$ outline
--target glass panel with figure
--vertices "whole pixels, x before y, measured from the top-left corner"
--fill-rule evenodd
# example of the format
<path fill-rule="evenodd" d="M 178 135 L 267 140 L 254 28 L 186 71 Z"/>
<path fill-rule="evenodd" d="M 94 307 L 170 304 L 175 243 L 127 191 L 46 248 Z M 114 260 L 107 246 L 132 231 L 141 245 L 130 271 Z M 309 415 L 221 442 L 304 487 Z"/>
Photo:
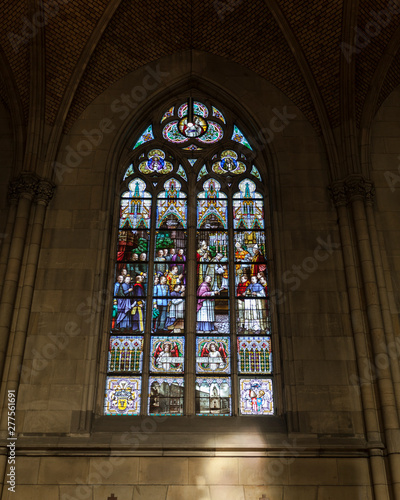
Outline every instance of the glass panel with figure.
<path fill-rule="evenodd" d="M 240 373 L 267 374 L 272 374 L 272 362 L 271 341 L 270 337 L 237 337 L 238 361 L 238 369 Z"/>
<path fill-rule="evenodd" d="M 218 337 L 196 337 L 196 373 L 203 374 L 215 374 L 230 373 L 230 337 Z"/>
<path fill-rule="evenodd" d="M 150 372 L 165 372 L 172 373 L 183 372 L 184 364 L 184 349 L 185 341 L 184 337 L 151 337 L 150 360 Z"/>
<path fill-rule="evenodd" d="M 184 387 L 184 379 L 179 377 L 149 377 L 148 415 L 170 415 L 172 416 L 183 415 Z"/>
<path fill-rule="evenodd" d="M 174 266 L 169 274 L 164 275 L 154 274 L 154 281 L 152 311 L 152 332 L 165 333 L 180 333 L 184 331 L 185 308 L 185 301 L 186 287 L 182 279 L 177 274 L 177 266 Z"/>
<path fill-rule="evenodd" d="M 104 405 L 104 415 L 140 415 L 141 384 L 141 377 L 128 377 L 108 376 L 106 380 L 106 391 Z"/>
<path fill-rule="evenodd" d="M 111 336 L 109 344 L 108 363 L 108 371 L 117 372 L 139 372 L 142 370 L 143 350 L 143 337 L 125 336 Z"/>
<path fill-rule="evenodd" d="M 273 394 L 272 379 L 246 378 L 241 378 L 239 382 L 240 400 L 240 415 L 249 415 L 253 416 L 258 415 L 262 416 L 265 415 L 273 415 L 274 411 Z"/>
<path fill-rule="evenodd" d="M 230 378 L 214 378 L 209 377 L 205 378 L 196 378 L 196 415 L 221 416 L 229 416 L 231 413 L 231 382 Z"/>
<path fill-rule="evenodd" d="M 215 294 L 219 293 L 211 291 L 209 284 L 209 277 L 206 277 L 206 280 L 199 287 L 197 291 L 197 317 L 196 330 L 198 333 L 211 334 L 230 334 L 229 309 L 229 301 L 222 299 L 215 299 Z"/>

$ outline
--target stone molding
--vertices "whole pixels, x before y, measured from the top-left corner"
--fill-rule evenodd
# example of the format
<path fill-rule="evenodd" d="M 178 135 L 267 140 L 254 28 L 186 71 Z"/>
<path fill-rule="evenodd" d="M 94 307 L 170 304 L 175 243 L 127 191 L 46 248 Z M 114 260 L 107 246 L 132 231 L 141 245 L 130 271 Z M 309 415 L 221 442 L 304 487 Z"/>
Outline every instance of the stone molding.
<path fill-rule="evenodd" d="M 24 172 L 10 182 L 8 190 L 8 199 L 10 203 L 17 202 L 22 196 L 32 200 L 33 198 L 37 202 L 41 202 L 47 205 L 53 197 L 55 189 L 55 184 L 48 180 L 41 178 L 35 174 L 27 172 Z"/>
<path fill-rule="evenodd" d="M 364 200 L 365 203 L 372 205 L 375 197 L 375 188 L 373 182 L 363 177 L 362 175 L 355 174 L 347 177 L 343 180 L 333 182 L 328 188 L 332 199 L 336 207 L 343 206 L 348 204 L 356 200 Z"/>

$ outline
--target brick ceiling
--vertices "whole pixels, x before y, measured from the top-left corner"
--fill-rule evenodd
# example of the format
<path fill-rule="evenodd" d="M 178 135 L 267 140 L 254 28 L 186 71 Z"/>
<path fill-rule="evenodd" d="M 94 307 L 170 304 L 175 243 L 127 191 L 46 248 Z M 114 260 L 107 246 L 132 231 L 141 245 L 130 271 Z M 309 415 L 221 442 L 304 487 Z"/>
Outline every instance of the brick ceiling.
<path fill-rule="evenodd" d="M 340 125 L 340 66 L 346 64 L 340 49 L 341 35 L 343 27 L 343 0 L 308 0 L 304 2 L 289 0 L 275 0 L 289 27 L 290 33 L 283 33 L 272 13 L 274 2 L 266 0 L 177 0 L 173 2 L 122 0 L 94 48 L 78 86 L 72 92 L 70 84 L 72 74 L 95 29 L 100 25 L 106 8 L 112 4 L 113 0 L 45 0 L 44 4 L 58 4 L 58 13 L 52 16 L 43 30 L 45 44 L 46 98 L 46 122 L 53 125 L 62 100 L 70 91 L 72 100 L 65 125 L 68 129 L 87 106 L 110 85 L 132 71 L 163 56 L 193 48 L 229 59 L 250 69 L 276 86 L 300 108 L 316 130 L 320 129 L 318 115 L 301 69 L 292 52 L 293 44 L 297 44 L 304 55 L 309 70 L 318 88 L 332 127 Z M 25 19 L 31 19 L 36 12 L 28 9 L 29 0 L 0 0 L 0 46 L 13 78 L 12 82 L 27 118 L 29 108 L 30 54 L 29 49 L 32 39 L 28 37 L 16 48 L 10 41 L 10 34 L 20 34 L 25 25 Z M 375 35 L 369 37 L 369 41 L 356 57 L 355 89 L 357 118 L 360 118 L 373 75 L 389 42 L 400 24 L 400 14 L 393 14 L 390 22 Z M 387 8 L 388 0 L 349 0 L 358 8 L 357 26 L 363 30 L 374 17 L 373 12 Z M 400 62 L 397 56 L 383 84 L 379 104 L 400 82 Z M 5 86 L 0 83 L 0 97 L 5 103 L 9 102 Z M 228 6 L 219 16 L 217 9 Z"/>

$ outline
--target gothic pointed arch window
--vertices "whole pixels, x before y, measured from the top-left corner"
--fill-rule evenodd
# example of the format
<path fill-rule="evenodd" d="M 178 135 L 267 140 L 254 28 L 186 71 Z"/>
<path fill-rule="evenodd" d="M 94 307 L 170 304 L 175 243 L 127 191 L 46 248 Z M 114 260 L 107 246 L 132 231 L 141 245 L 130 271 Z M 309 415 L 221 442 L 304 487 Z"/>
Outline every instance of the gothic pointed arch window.
<path fill-rule="evenodd" d="M 107 334 L 108 356 L 104 408 L 104 415 L 137 415 L 262 416 L 275 414 L 268 284 L 268 270 L 264 197 L 265 183 L 257 166 L 259 160 L 245 134 L 231 115 L 218 104 L 206 99 L 182 99 L 165 108 L 135 139 L 122 171 L 110 326 Z"/>

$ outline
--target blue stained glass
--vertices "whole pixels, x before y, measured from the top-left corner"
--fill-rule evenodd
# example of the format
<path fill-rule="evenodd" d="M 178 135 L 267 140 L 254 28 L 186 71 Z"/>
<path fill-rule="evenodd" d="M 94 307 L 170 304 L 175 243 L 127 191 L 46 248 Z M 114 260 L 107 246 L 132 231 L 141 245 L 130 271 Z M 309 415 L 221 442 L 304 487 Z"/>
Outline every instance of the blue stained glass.
<path fill-rule="evenodd" d="M 245 137 L 244 136 L 244 135 L 235 124 L 233 128 L 233 133 L 231 139 L 246 146 L 247 147 L 251 150 L 252 150 L 252 148 Z"/>
<path fill-rule="evenodd" d="M 179 165 L 179 167 L 177 171 L 177 174 L 182 177 L 186 182 L 187 180 L 187 176 L 185 171 L 181 165 Z"/>
<path fill-rule="evenodd" d="M 134 149 L 135 149 L 141 145 L 154 139 L 153 131 L 152 129 L 152 125 L 150 125 L 143 133 L 133 148 Z"/>
<path fill-rule="evenodd" d="M 233 197 L 234 223 L 234 229 L 264 229 L 264 204 L 262 195 L 256 191 L 256 186 L 254 182 L 249 179 L 245 179 L 239 183 L 239 188 L 240 192 L 234 194 Z"/>
<path fill-rule="evenodd" d="M 161 120 L 161 123 L 168 118 L 172 116 L 173 116 L 174 112 L 174 107 L 171 107 L 163 116 Z"/>
<path fill-rule="evenodd" d="M 186 137 L 185 137 L 179 132 L 178 127 L 178 121 L 173 121 L 169 123 L 163 128 L 163 138 L 170 142 L 174 143 L 178 143 L 178 144 L 186 142 L 190 139 Z"/>
<path fill-rule="evenodd" d="M 189 162 L 192 167 L 193 167 L 193 166 L 197 160 L 198 159 L 188 159 Z"/>
<path fill-rule="evenodd" d="M 193 105 L 194 114 L 196 114 L 204 118 L 208 117 L 208 111 L 206 106 L 200 102 L 194 100 Z M 184 103 L 179 107 L 178 112 L 178 116 L 181 118 L 187 115 L 187 103 Z"/>
<path fill-rule="evenodd" d="M 200 142 L 207 143 L 214 143 L 222 139 L 223 137 L 223 130 L 221 126 L 215 122 L 209 121 L 208 122 L 208 128 L 206 133 L 202 136 L 197 138 Z"/>
<path fill-rule="evenodd" d="M 186 228 L 187 208 L 186 194 L 181 191 L 181 183 L 175 179 L 170 179 L 164 183 L 164 191 L 158 195 L 157 204 L 157 217 L 156 226 L 157 228 L 164 227 L 174 229 L 181 228 Z"/>
<path fill-rule="evenodd" d="M 242 378 L 240 381 L 240 415 L 273 415 L 274 411 L 272 379 Z"/>

